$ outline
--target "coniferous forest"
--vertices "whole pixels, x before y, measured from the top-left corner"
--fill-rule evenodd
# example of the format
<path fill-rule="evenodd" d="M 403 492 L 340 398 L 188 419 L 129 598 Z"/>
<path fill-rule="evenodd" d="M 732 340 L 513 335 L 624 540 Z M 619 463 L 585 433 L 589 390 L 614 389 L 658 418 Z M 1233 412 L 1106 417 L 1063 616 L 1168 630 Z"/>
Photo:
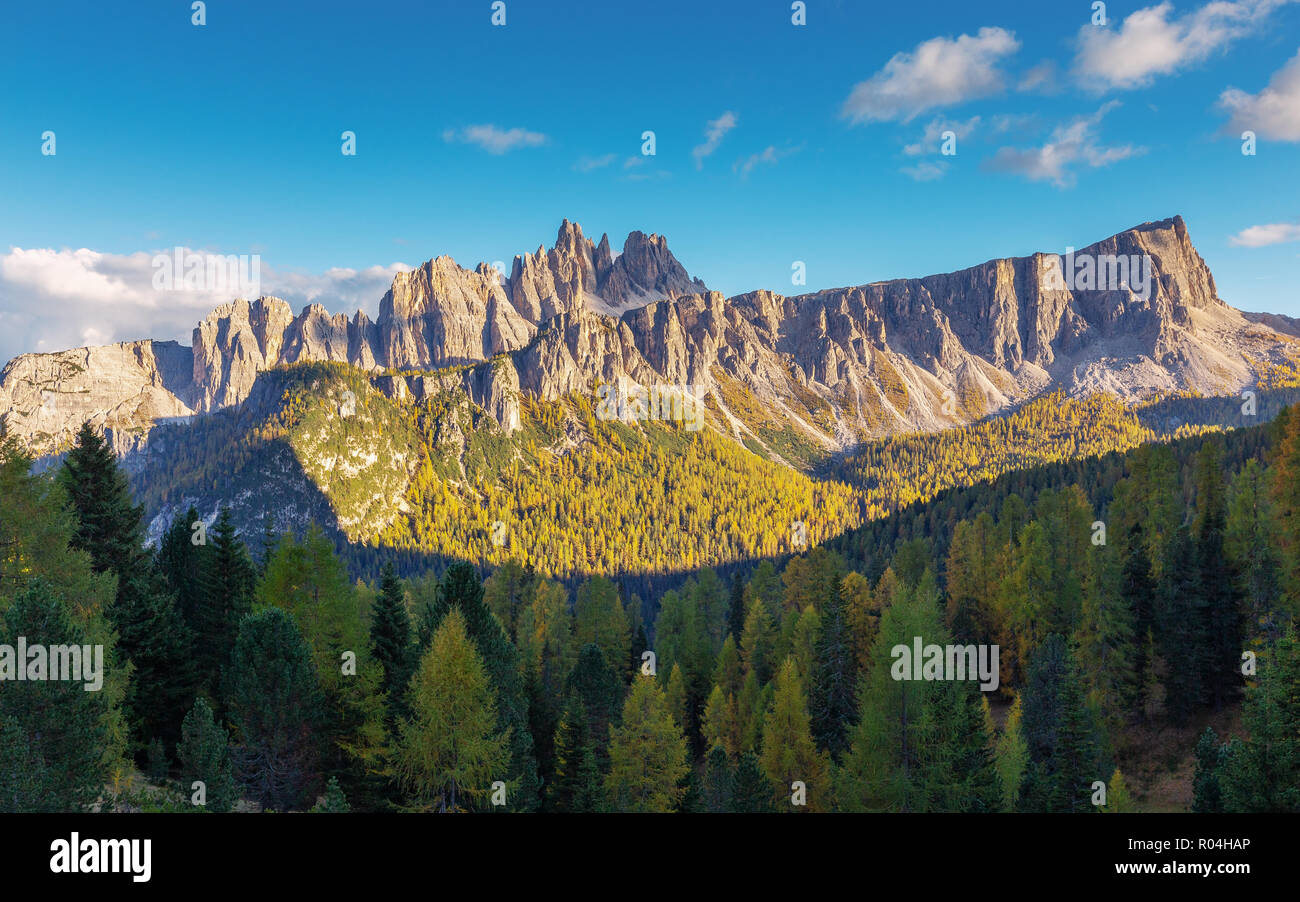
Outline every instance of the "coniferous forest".
<path fill-rule="evenodd" d="M 10 438 L 0 448 L 0 644 L 39 634 L 50 643 L 104 646 L 103 691 L 57 681 L 10 683 L 0 695 L 0 802 L 7 811 L 1021 812 L 1294 812 L 1300 809 L 1300 645 L 1295 628 L 1300 569 L 1300 410 L 1291 407 L 1270 424 L 1025 470 L 937 495 L 793 556 L 761 560 L 722 577 L 709 568 L 688 573 L 654 599 L 630 594 L 618 579 L 593 574 L 571 588 L 512 561 L 484 570 L 457 560 L 403 580 L 389 563 L 372 582 L 354 578 L 326 532 L 239 534 L 225 510 L 210 526 L 190 509 L 150 547 L 126 475 L 100 435 L 87 426 L 58 468 L 39 474 Z M 897 651 L 917 638 L 941 646 L 997 647 L 996 674 L 985 681 L 899 677 Z"/>

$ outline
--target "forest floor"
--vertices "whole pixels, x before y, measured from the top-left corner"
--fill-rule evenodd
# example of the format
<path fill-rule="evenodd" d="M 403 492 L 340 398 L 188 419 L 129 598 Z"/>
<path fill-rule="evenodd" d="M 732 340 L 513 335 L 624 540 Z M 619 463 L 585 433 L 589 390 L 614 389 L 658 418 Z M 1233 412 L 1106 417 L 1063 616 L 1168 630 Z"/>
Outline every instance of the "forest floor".
<path fill-rule="evenodd" d="M 1143 812 L 1176 812 L 1189 811 L 1192 803 L 1196 743 L 1207 726 L 1212 727 L 1222 742 L 1233 736 L 1244 736 L 1241 721 L 1241 706 L 1238 702 L 1218 712 L 1208 712 L 1191 719 L 1187 725 L 1180 727 L 1138 724 L 1125 731 L 1124 746 L 1117 755 L 1119 767 L 1128 782 L 1137 810 Z"/>

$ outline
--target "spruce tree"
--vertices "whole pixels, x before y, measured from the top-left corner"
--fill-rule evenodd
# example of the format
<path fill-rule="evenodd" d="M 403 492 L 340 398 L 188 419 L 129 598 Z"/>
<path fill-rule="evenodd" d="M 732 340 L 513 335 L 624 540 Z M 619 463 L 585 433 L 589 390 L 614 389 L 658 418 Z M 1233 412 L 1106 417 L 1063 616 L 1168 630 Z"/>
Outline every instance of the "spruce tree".
<path fill-rule="evenodd" d="M 183 792 L 189 794 L 196 790 L 193 784 L 197 781 L 203 784 L 205 810 L 216 812 L 229 812 L 237 798 L 233 768 L 226 730 L 216 722 L 211 708 L 203 697 L 198 697 L 182 724 L 181 739 L 176 748 Z"/>
<path fill-rule="evenodd" d="M 1051 634 L 1031 658 L 1028 681 L 1021 697 L 1023 702 L 1023 730 L 1029 757 L 1020 803 L 1020 810 L 1035 812 L 1081 812 L 1091 810 L 1090 785 L 1100 778 L 1100 756 L 1095 745 L 1096 728 L 1084 699 L 1076 663 L 1065 641 L 1057 634 Z"/>
<path fill-rule="evenodd" d="M 1199 813 L 1223 813 L 1223 801 L 1220 783 L 1220 775 L 1224 759 L 1224 748 L 1220 743 L 1212 727 L 1207 727 L 1198 740 L 1195 751 L 1196 767 L 1193 782 L 1193 794 L 1192 811 Z"/>
<path fill-rule="evenodd" d="M 308 645 L 292 616 L 279 608 L 270 608 L 242 620 L 224 681 L 225 695 L 236 742 L 232 755 L 238 777 L 246 792 L 263 806 L 282 811 L 307 808 L 322 783 L 319 768 L 322 741 L 320 715 L 324 702 Z"/>
<path fill-rule="evenodd" d="M 102 758 L 105 735 L 102 710 L 108 699 L 99 691 L 86 691 L 86 682 L 68 679 L 28 679 L 18 682 L 9 673 L 0 685 L 0 812 L 70 812 L 84 810 L 99 794 L 106 776 Z M 88 639 L 83 629 L 70 617 L 65 604 L 55 597 L 43 581 L 36 578 L 12 601 L 0 620 L 0 643 L 16 649 L 20 636 L 33 646 L 85 645 Z M 30 667 L 30 661 L 19 660 L 16 667 Z"/>
<path fill-rule="evenodd" d="M 387 695 L 390 723 L 396 724 L 396 718 L 403 713 L 403 697 L 411 674 L 411 623 L 406 604 L 404 588 L 398 579 L 391 562 L 386 562 L 381 572 L 380 591 L 371 614 L 370 635 L 375 658 L 384 670 L 381 688 Z"/>
<path fill-rule="evenodd" d="M 747 752 L 741 755 L 736 770 L 732 798 L 731 811 L 735 813 L 769 813 L 773 811 L 772 802 L 772 787 L 763 771 L 758 757 L 752 752 Z"/>
<path fill-rule="evenodd" d="M 200 580 L 201 586 L 194 618 L 194 657 L 206 684 L 215 688 L 220 669 L 227 662 L 239 623 L 251 609 L 256 573 L 246 548 L 234 527 L 230 509 L 223 506 L 208 538 L 209 553 L 201 556 Z"/>
<path fill-rule="evenodd" d="M 824 600 L 821 626 L 812 663 L 812 677 L 809 695 L 809 706 L 813 735 L 819 747 L 825 749 L 836 759 L 845 750 L 857 712 L 857 661 L 842 600 L 837 590 Z"/>

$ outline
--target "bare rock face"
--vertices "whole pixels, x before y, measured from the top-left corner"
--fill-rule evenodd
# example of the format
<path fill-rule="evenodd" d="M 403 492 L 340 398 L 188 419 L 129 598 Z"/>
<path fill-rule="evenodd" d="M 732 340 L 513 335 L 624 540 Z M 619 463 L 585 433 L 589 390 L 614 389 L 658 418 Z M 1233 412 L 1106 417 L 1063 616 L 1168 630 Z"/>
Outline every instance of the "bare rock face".
<path fill-rule="evenodd" d="M 437 391 L 460 390 L 507 429 L 519 428 L 521 394 L 549 400 L 616 382 L 689 387 L 710 396 L 714 428 L 752 445 L 793 429 L 806 443 L 832 451 L 899 430 L 935 430 L 992 414 L 1056 386 L 1078 396 L 1104 390 L 1130 400 L 1178 388 L 1225 395 L 1251 383 L 1264 362 L 1285 362 L 1294 341 L 1282 320 L 1255 315 L 1253 321 L 1223 302 L 1180 217 L 1136 226 L 1065 258 L 1055 253 L 1000 259 L 951 273 L 818 291 L 792 298 L 760 290 L 727 299 L 690 277 L 659 235 L 632 232 L 616 257 L 606 235 L 594 244 L 576 223 L 563 221 L 553 247 L 515 256 L 508 278 L 485 264 L 469 271 L 443 255 L 394 278 L 373 322 L 361 312 L 349 319 L 312 304 L 295 317 L 282 299 L 237 300 L 217 309 L 195 328 L 192 352 L 171 343 L 144 342 L 17 358 L 0 377 L 0 411 L 8 428 L 35 449 L 55 449 L 86 419 L 133 436 L 153 418 L 209 411 L 244 402 L 263 369 L 303 361 L 339 361 L 372 372 L 375 385 L 390 396 L 424 398 Z M 1063 268 L 1087 257 L 1144 261 L 1117 281 L 1062 279 Z"/>
<path fill-rule="evenodd" d="M 286 332 L 293 319 L 289 304 L 277 298 L 261 298 L 251 303 L 242 299 L 217 308 L 193 331 L 193 376 L 196 409 L 205 411 L 237 403 L 247 397 L 259 371 L 275 365 L 280 361 Z"/>
<path fill-rule="evenodd" d="M 16 357 L 0 372 L 0 422 L 33 455 L 58 453 L 69 447 L 82 423 L 88 421 L 105 433 L 118 454 L 134 450 L 145 440 L 156 420 L 191 415 L 192 351 L 176 343 L 146 340 L 46 354 L 29 354 Z"/>

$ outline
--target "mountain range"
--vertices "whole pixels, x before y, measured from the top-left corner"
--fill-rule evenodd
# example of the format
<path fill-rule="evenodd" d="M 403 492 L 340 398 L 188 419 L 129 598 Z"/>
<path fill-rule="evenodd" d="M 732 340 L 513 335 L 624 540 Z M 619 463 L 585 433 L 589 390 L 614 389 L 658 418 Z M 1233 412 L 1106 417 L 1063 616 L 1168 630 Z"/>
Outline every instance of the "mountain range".
<path fill-rule="evenodd" d="M 313 303 L 296 315 L 280 298 L 239 299 L 214 310 L 194 329 L 192 347 L 151 339 L 14 358 L 0 374 L 0 415 L 7 430 L 37 456 L 61 451 L 84 419 L 105 430 L 122 455 L 141 448 L 154 424 L 238 405 L 248 397 L 260 371 L 310 360 L 345 363 L 367 372 L 389 396 L 422 398 L 454 376 L 469 397 L 508 430 L 518 428 L 520 394 L 550 400 L 608 383 L 690 386 L 707 401 L 709 425 L 770 457 L 799 467 L 818 454 L 845 450 L 865 439 L 906 431 L 930 431 L 996 414 L 1054 389 L 1076 397 L 1104 391 L 1128 401 L 1175 391 L 1230 395 L 1255 382 L 1266 367 L 1290 366 L 1296 344 L 1284 318 L 1242 313 L 1223 301 L 1180 216 L 1127 229 L 1074 255 L 1149 256 L 1152 283 L 1146 298 L 1129 288 L 1076 290 L 1052 281 L 1056 253 L 994 260 L 958 272 L 786 296 L 764 289 L 726 298 L 687 273 L 660 236 L 633 231 L 615 257 L 606 235 L 594 244 L 576 223 L 563 221 L 553 247 L 515 257 L 508 277 L 484 263 L 469 271 L 443 255 L 396 276 L 373 321 L 360 311 L 350 319 Z M 773 439 L 790 432 L 798 441 Z"/>
<path fill-rule="evenodd" d="M 553 247 L 516 256 L 508 276 L 484 263 L 471 270 L 442 255 L 395 277 L 373 321 L 362 311 L 349 318 L 312 304 L 296 315 L 281 298 L 237 299 L 212 311 L 194 330 L 192 345 L 150 340 L 15 357 L 0 374 L 0 422 L 33 456 L 53 460 L 68 447 L 83 420 L 103 430 L 145 490 L 155 537 L 180 504 L 197 503 L 205 517 L 240 493 L 240 524 L 250 530 L 274 482 L 284 528 L 326 518 L 347 538 L 373 541 L 415 502 L 408 496 L 419 465 L 448 443 L 457 462 L 448 479 L 466 492 L 469 432 L 488 427 L 517 444 L 542 440 L 526 430 L 529 409 L 577 398 L 596 409 L 614 386 L 625 397 L 637 386 L 685 390 L 702 401 L 700 422 L 714 437 L 800 475 L 866 442 L 903 433 L 931 433 L 1013 411 L 1052 393 L 1079 399 L 1106 394 L 1125 404 L 1178 395 L 1230 396 L 1294 370 L 1300 342 L 1286 317 L 1243 313 L 1223 301 L 1180 216 L 1136 226 L 1064 257 L 1053 252 L 993 260 L 958 272 L 790 295 L 762 289 L 727 298 L 690 275 L 659 235 L 632 232 L 616 257 L 606 236 L 593 243 L 576 223 L 563 221 Z M 1061 278 L 1063 264 L 1109 259 L 1143 260 L 1150 279 L 1103 286 Z M 260 457 L 233 449 L 288 422 L 301 423 L 304 404 L 327 412 Z M 567 427 L 543 440 L 553 458 L 571 453 L 593 437 L 572 410 Z M 321 363 L 342 367 L 305 383 L 282 374 Z M 360 393 L 366 413 L 341 434 L 336 428 Z M 179 451 L 210 461 L 180 477 Z M 645 417 L 646 410 L 623 404 L 613 414 L 627 421 Z M 214 489 L 213 467 L 239 472 Z"/>

